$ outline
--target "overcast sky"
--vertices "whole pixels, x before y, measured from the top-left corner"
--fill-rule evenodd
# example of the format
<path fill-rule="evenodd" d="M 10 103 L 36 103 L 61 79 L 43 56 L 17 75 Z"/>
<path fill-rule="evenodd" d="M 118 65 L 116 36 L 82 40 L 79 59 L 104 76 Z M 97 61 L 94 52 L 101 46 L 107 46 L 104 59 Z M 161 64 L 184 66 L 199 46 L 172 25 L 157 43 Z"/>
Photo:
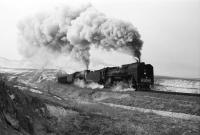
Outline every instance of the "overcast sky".
<path fill-rule="evenodd" d="M 62 4 L 70 5 L 74 6 L 90 2 L 94 7 L 108 16 L 114 18 L 122 19 L 122 20 L 130 22 L 137 28 L 141 35 L 142 40 L 144 41 L 142 53 L 142 61 L 153 64 L 155 70 L 155 74 L 160 75 L 166 75 L 182 77 L 191 77 L 195 78 L 200 77 L 200 0 L 126 0 L 0 0 L 0 15 L 1 19 L 0 24 L 0 57 L 3 57 L 11 59 L 20 59 L 22 58 L 18 52 L 18 45 L 17 38 L 18 34 L 17 27 L 17 23 L 26 16 L 45 10 L 53 8 L 57 5 Z"/>

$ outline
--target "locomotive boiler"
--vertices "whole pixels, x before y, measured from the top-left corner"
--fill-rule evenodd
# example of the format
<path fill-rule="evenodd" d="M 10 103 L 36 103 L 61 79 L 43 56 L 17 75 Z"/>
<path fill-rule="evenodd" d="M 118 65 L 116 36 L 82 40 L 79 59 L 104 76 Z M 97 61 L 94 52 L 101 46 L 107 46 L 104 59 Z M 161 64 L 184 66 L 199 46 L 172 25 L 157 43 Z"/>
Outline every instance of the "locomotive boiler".
<path fill-rule="evenodd" d="M 136 62 L 138 63 L 134 63 L 123 65 L 120 67 L 108 67 L 98 70 L 90 71 L 92 70 L 86 70 L 78 72 L 72 73 L 74 74 L 69 74 L 61 76 L 58 77 L 58 82 L 61 83 L 66 83 L 70 84 L 75 82 L 77 80 L 81 80 L 85 81 L 85 83 L 91 82 L 95 82 L 105 86 L 103 87 L 111 87 L 117 83 L 120 82 L 126 83 L 129 87 L 135 88 L 137 90 L 149 90 L 150 88 L 154 83 L 154 79 L 153 66 L 150 64 L 146 64 L 143 62 Z"/>

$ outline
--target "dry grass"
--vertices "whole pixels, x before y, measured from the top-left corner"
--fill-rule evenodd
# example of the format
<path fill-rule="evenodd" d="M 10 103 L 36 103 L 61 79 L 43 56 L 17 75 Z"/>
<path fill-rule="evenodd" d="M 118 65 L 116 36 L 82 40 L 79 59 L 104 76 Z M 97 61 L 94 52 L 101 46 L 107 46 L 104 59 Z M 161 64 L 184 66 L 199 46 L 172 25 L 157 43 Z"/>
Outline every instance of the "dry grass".
<path fill-rule="evenodd" d="M 200 133 L 199 127 L 200 123 L 196 121 L 177 119 L 156 115 L 152 113 L 143 113 L 136 111 L 127 110 L 120 108 L 110 107 L 96 102 L 95 99 L 99 99 L 104 102 L 109 102 L 135 106 L 141 106 L 146 108 L 150 107 L 151 108 L 162 109 L 166 110 L 171 109 L 182 111 L 194 109 L 195 108 L 190 107 L 190 103 L 174 100 L 171 105 L 164 100 L 153 98 L 149 98 L 142 95 L 137 94 L 123 93 L 100 90 L 83 89 L 72 86 L 66 85 L 62 85 L 52 81 L 53 82 L 42 82 L 36 86 L 44 93 L 40 94 L 31 92 L 28 89 L 21 92 L 27 99 L 22 101 L 26 101 L 29 103 L 29 98 L 34 99 L 34 105 L 30 99 L 31 103 L 26 105 L 33 109 L 41 110 L 45 110 L 42 114 L 42 118 L 38 116 L 40 113 L 34 114 L 33 125 L 33 130 L 37 135 L 54 134 L 63 135 L 67 134 L 74 135 L 132 135 L 150 135 L 148 134 L 155 135 L 166 134 L 172 135 L 191 134 L 196 135 Z M 62 100 L 55 98 L 54 95 L 60 96 Z M 37 104 L 41 104 L 42 107 L 47 109 L 42 109 Z M 198 106 L 196 110 L 198 112 Z M 27 114 L 31 117 L 31 114 Z M 187 101 L 192 101 L 193 99 Z M 122 96 L 127 95 L 129 96 Z M 0 127 L 1 129 L 1 122 Z"/>

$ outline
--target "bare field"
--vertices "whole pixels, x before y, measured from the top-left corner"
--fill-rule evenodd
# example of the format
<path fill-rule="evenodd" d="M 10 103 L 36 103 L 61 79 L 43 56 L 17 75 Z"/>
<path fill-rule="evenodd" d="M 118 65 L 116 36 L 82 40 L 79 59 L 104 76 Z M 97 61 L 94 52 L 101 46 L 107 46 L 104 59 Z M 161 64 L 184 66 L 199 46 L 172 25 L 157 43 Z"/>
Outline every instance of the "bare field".
<path fill-rule="evenodd" d="M 47 85 L 46 84 L 42 84 L 38 85 L 41 90 L 49 91 L 51 93 L 57 95 L 66 99 L 67 98 L 73 99 L 78 101 L 97 102 L 101 102 L 118 104 L 122 105 L 131 106 L 149 109 L 168 111 L 173 112 L 191 114 L 200 116 L 200 98 L 197 96 L 175 95 L 171 94 L 153 93 L 140 91 L 142 92 L 121 92 L 111 91 L 111 89 L 98 89 L 94 90 L 86 88 L 79 88 L 75 86 L 71 85 L 67 85 L 57 84 L 56 82 L 52 82 Z"/>
<path fill-rule="evenodd" d="M 87 102 L 70 100 L 64 99 L 60 100 L 51 95 L 45 94 L 47 95 L 43 95 L 38 96 L 38 94 L 26 91 L 29 95 L 38 97 L 46 104 L 49 111 L 51 115 L 56 117 L 59 121 L 58 123 L 60 128 L 59 131 L 68 132 L 70 131 L 73 134 L 92 134 L 90 135 L 97 134 L 131 134 L 129 135 L 136 134 L 150 134 L 154 135 L 159 134 L 157 135 L 164 134 L 198 134 L 200 131 L 198 126 L 200 123 L 200 121 L 192 120 L 187 120 L 168 117 L 157 115 L 153 113 L 141 113 L 143 112 L 129 110 L 115 107 L 111 107 L 100 103 Z"/>
<path fill-rule="evenodd" d="M 159 93 L 139 92 L 123 92 L 113 91 L 110 89 L 94 89 L 82 88 L 72 85 L 65 85 L 57 83 L 50 72 L 49 76 L 45 74 L 46 78 L 41 76 L 42 71 L 37 73 L 33 72 L 22 73 L 15 75 L 11 74 L 7 75 L 10 79 L 9 86 L 30 98 L 35 98 L 45 106 L 44 120 L 37 118 L 38 122 L 33 122 L 33 127 L 35 134 L 68 134 L 77 135 L 81 134 L 88 135 L 107 135 L 116 134 L 120 135 L 124 134 L 131 135 L 135 134 L 140 135 L 144 134 L 147 135 L 151 134 L 154 135 L 166 134 L 173 135 L 171 134 L 177 135 L 181 134 L 188 135 L 196 135 L 200 133 L 200 119 L 186 119 L 181 116 L 183 114 L 200 117 L 200 107 L 199 105 L 200 101 L 199 97 L 193 96 L 163 94 Z M 153 111 L 140 111 L 138 108 L 160 111 L 170 112 L 180 114 L 180 117 L 176 117 L 157 114 Z M 53 79 L 48 79 L 50 75 Z M 36 107 L 37 111 L 38 107 Z M 137 108 L 133 109 L 133 107 Z"/>

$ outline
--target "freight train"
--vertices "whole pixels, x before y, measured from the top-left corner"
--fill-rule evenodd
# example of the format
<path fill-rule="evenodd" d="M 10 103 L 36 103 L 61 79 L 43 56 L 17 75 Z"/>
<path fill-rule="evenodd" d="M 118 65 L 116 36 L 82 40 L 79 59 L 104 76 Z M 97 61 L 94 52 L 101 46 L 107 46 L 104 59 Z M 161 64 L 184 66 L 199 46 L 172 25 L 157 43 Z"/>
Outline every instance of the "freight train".
<path fill-rule="evenodd" d="M 126 83 L 129 87 L 135 88 L 137 90 L 150 90 L 150 88 L 153 84 L 154 86 L 154 77 L 153 66 L 150 64 L 146 64 L 143 62 L 136 62 L 138 63 L 134 63 L 123 65 L 120 67 L 108 67 L 98 70 L 93 71 L 87 70 L 82 71 L 71 74 L 63 75 L 58 77 L 58 82 L 61 83 L 66 83 L 70 84 L 75 82 L 77 80 L 82 80 L 86 83 L 91 82 L 95 82 L 105 86 L 103 87 L 111 87 L 117 83 L 120 82 Z"/>

